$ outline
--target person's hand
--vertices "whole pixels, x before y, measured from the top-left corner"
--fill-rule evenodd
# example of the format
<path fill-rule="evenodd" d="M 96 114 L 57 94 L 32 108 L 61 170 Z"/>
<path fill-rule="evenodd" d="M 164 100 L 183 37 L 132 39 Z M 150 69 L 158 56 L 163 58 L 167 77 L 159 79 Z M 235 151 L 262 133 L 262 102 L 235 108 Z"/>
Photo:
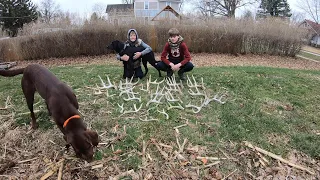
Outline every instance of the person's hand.
<path fill-rule="evenodd" d="M 133 57 L 134 60 L 138 59 L 142 54 L 141 52 L 136 52 L 134 56 Z"/>
<path fill-rule="evenodd" d="M 171 69 L 174 71 L 176 71 L 180 69 L 181 65 L 181 63 L 178 63 L 178 64 L 171 66 Z"/>
<path fill-rule="evenodd" d="M 174 66 L 176 66 L 172 63 L 170 63 L 169 66 L 170 66 L 172 70 L 174 70 Z"/>
<path fill-rule="evenodd" d="M 121 56 L 120 59 L 124 61 L 128 61 L 129 60 L 129 56 L 125 54 L 126 55 Z"/>
<path fill-rule="evenodd" d="M 176 71 L 180 69 L 181 65 L 181 63 L 179 63 L 175 65 L 175 69 Z"/>

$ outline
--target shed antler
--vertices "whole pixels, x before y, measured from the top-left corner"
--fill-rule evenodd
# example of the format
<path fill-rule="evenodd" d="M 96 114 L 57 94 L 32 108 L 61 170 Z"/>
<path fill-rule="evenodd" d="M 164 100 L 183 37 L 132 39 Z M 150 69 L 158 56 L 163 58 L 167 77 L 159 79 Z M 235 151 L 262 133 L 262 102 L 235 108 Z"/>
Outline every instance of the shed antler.
<path fill-rule="evenodd" d="M 189 77 L 188 75 L 187 78 L 187 86 L 190 88 L 195 88 L 195 92 L 191 89 L 188 90 L 188 92 L 190 95 L 197 96 L 206 96 L 205 93 L 200 92 L 199 90 L 200 86 L 202 89 L 206 89 L 205 88 L 203 84 L 203 77 L 202 80 L 202 85 L 199 85 L 195 79 L 193 75 L 192 74 L 193 83 Z"/>
<path fill-rule="evenodd" d="M 98 76 L 101 82 L 102 87 L 101 88 L 109 89 L 110 88 L 115 88 L 117 87 L 113 84 L 111 82 L 109 78 L 109 76 L 107 76 L 108 85 L 105 84 L 105 83 L 100 76 L 99 74 Z"/>
<path fill-rule="evenodd" d="M 134 109 L 130 108 L 130 110 L 122 112 L 124 113 L 122 114 L 133 113 L 138 112 L 142 107 L 143 103 L 141 103 L 139 108 L 136 107 L 136 104 L 132 105 L 134 106 Z"/>
<path fill-rule="evenodd" d="M 162 102 L 160 102 L 163 96 L 163 95 L 162 93 L 165 87 L 162 88 L 160 92 L 159 91 L 159 85 L 158 85 L 155 93 L 151 95 L 151 100 L 148 101 L 146 105 L 148 107 L 150 103 L 162 104 L 160 103 Z M 152 95 L 154 95 L 154 96 L 152 99 Z"/>

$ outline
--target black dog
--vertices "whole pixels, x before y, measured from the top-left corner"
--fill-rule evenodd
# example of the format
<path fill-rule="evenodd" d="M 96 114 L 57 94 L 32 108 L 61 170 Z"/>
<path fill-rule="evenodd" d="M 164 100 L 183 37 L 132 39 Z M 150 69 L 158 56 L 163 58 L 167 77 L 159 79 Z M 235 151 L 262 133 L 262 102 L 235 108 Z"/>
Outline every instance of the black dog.
<path fill-rule="evenodd" d="M 126 47 L 124 43 L 117 40 L 116 41 L 112 41 L 112 43 L 108 46 L 107 47 L 108 49 L 116 51 L 120 56 L 123 56 L 125 54 L 129 56 L 129 60 L 127 61 L 123 61 L 124 67 L 124 78 L 128 73 L 130 77 L 132 76 L 134 72 L 133 65 L 135 60 L 133 60 L 133 57 L 136 52 L 140 52 L 144 50 L 145 48 L 140 46 L 136 47 L 129 47 L 131 48 Z M 159 77 L 161 77 L 161 72 L 157 68 L 156 63 L 159 62 L 155 60 L 154 54 L 151 50 L 151 52 L 141 57 L 143 65 L 146 71 L 144 75 L 145 76 L 148 72 L 147 62 L 148 62 L 154 67 L 157 69 L 159 74 Z"/>

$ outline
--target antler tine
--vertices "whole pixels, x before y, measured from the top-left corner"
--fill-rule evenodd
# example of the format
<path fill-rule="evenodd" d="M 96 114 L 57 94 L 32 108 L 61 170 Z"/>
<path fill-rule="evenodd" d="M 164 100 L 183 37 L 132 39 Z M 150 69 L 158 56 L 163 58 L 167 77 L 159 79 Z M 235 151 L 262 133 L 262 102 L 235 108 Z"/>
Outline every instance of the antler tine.
<path fill-rule="evenodd" d="M 102 93 L 98 85 L 96 84 L 98 92 L 95 90 L 94 94 L 97 95 L 103 94 Z"/>
<path fill-rule="evenodd" d="M 139 118 L 141 121 L 146 122 L 154 121 L 158 121 L 158 119 L 153 119 L 155 118 L 148 119 L 147 115 L 145 118 L 146 119 L 142 119 L 140 116 Z"/>
<path fill-rule="evenodd" d="M 141 103 L 139 108 L 136 107 L 136 104 L 134 104 L 134 110 L 131 109 L 133 108 L 130 108 L 130 110 L 122 112 L 124 113 L 122 114 L 133 113 L 138 112 L 142 107 L 143 103 Z"/>
<path fill-rule="evenodd" d="M 176 108 L 174 109 L 179 109 L 184 110 L 184 109 L 180 103 L 178 103 L 178 106 L 173 106 L 169 103 L 171 102 L 168 102 L 169 107 L 166 109 L 168 110 L 172 109 Z"/>
<path fill-rule="evenodd" d="M 140 93 L 137 93 L 133 92 L 133 88 L 131 87 L 132 88 L 125 89 L 120 92 L 119 95 L 120 96 L 125 93 L 128 93 L 126 94 L 130 93 L 135 95 Z"/>
<path fill-rule="evenodd" d="M 115 85 L 112 84 L 108 76 L 107 77 L 108 83 L 108 87 L 102 79 L 100 75 L 98 75 L 99 78 L 101 82 L 102 87 L 100 88 L 106 88 L 106 89 L 114 87 L 115 88 L 116 88 Z"/>
<path fill-rule="evenodd" d="M 191 87 L 195 87 L 194 86 L 190 79 L 188 75 L 187 76 L 187 86 L 191 88 Z"/>
<path fill-rule="evenodd" d="M 188 92 L 190 95 L 197 96 L 207 96 L 205 94 L 200 92 L 198 88 L 196 88 L 196 91 L 198 92 L 195 92 L 191 89 L 188 90 Z"/>
<path fill-rule="evenodd" d="M 180 93 L 182 93 L 181 90 L 181 89 L 178 83 L 176 82 L 174 74 L 172 78 L 166 78 L 166 82 L 168 86 L 167 90 L 176 91 Z"/>
<path fill-rule="evenodd" d="M 117 94 L 113 94 L 109 95 L 109 91 L 107 89 L 107 97 L 111 97 L 116 95 Z"/>
<path fill-rule="evenodd" d="M 168 91 L 165 93 L 166 100 L 170 102 L 181 102 L 182 104 L 182 100 L 178 97 L 178 99 L 175 99 L 171 93 L 172 92 Z"/>
<path fill-rule="evenodd" d="M 189 104 L 186 105 L 187 108 L 190 108 L 188 107 L 193 108 L 193 113 L 197 113 L 200 112 L 204 104 L 203 105 L 203 102 L 201 106 L 192 105 L 190 101 Z M 195 109 L 197 110 L 194 110 Z"/>
<path fill-rule="evenodd" d="M 100 76 L 99 74 L 98 76 L 101 82 L 101 84 L 103 88 L 107 86 L 106 85 L 105 83 Z"/>
<path fill-rule="evenodd" d="M 214 101 L 218 102 L 222 104 L 225 104 L 226 102 L 227 101 L 222 101 L 222 98 L 226 97 L 226 94 L 224 94 L 219 97 L 217 93 L 212 100 L 216 100 Z"/>
<path fill-rule="evenodd" d="M 195 79 L 194 75 L 192 73 L 192 78 L 194 82 L 194 86 L 197 87 L 198 87 L 197 81 Z"/>
<path fill-rule="evenodd" d="M 212 98 L 210 98 L 212 99 L 208 98 L 207 94 L 205 97 L 204 106 L 208 105 L 211 101 L 215 101 L 221 104 L 225 104 L 226 102 L 226 100 L 224 101 L 221 100 L 227 96 L 228 95 L 224 94 L 220 96 L 219 97 L 219 93 L 217 94 Z"/>
<path fill-rule="evenodd" d="M 122 87 L 122 80 L 120 80 L 119 85 L 119 90 L 125 89 Z"/>
<path fill-rule="evenodd" d="M 182 80 L 180 80 L 181 89 L 185 88 L 184 87 Z"/>
<path fill-rule="evenodd" d="M 140 80 L 138 77 L 138 80 L 134 83 L 131 82 L 131 85 L 134 86 L 138 84 Z"/>
<path fill-rule="evenodd" d="M 157 78 L 155 81 L 151 81 L 148 83 L 153 84 L 157 84 L 158 85 L 163 83 L 165 79 L 164 79 L 161 81 L 157 82 Z"/>
<path fill-rule="evenodd" d="M 157 88 L 156 93 L 153 94 L 156 95 L 152 98 L 152 94 L 151 97 L 152 99 L 148 101 L 146 105 L 146 106 L 150 106 L 148 105 L 153 102 L 153 103 L 160 104 L 162 103 L 160 102 L 163 96 L 163 94 L 162 93 L 165 87 L 164 87 L 159 91 L 161 92 L 158 92 L 159 86 L 158 84 Z M 157 100 L 158 96 L 160 96 L 159 99 L 158 98 Z"/>
<path fill-rule="evenodd" d="M 134 95 L 139 93 L 135 93 L 132 91 L 128 91 L 126 92 L 128 96 L 128 98 L 122 98 L 126 101 L 135 100 L 139 100 L 137 101 L 141 102 L 141 97 L 137 98 L 139 97 L 134 97 L 136 96 Z M 130 96 L 131 93 L 132 96 Z"/>
<path fill-rule="evenodd" d="M 204 87 L 204 85 L 199 85 L 196 80 L 194 76 L 192 74 L 192 80 L 191 80 L 189 76 L 187 74 L 187 83 L 188 87 L 192 88 L 196 88 L 197 89 L 199 87 Z M 202 80 L 203 82 L 203 77 Z M 193 80 L 193 83 L 192 81 Z"/>
<path fill-rule="evenodd" d="M 116 86 L 114 84 L 116 83 L 112 84 L 108 75 L 107 77 L 108 82 L 109 86 L 108 84 L 107 88 L 112 88 L 112 87 L 116 89 Z"/>
<path fill-rule="evenodd" d="M 169 120 L 169 116 L 164 110 L 164 109 L 161 111 L 157 110 L 158 112 L 165 115 L 167 120 L 168 118 Z"/>
<path fill-rule="evenodd" d="M 130 79 L 129 83 L 132 84 L 132 82 L 134 75 L 130 78 Z"/>
<path fill-rule="evenodd" d="M 118 105 L 120 109 L 120 113 L 123 113 L 124 111 L 124 106 L 123 108 L 124 104 L 122 102 L 122 105 L 119 105 L 117 102 L 117 106 Z"/>
<path fill-rule="evenodd" d="M 204 81 L 202 76 L 201 79 L 201 85 L 204 90 L 206 89 L 205 86 Z"/>
<path fill-rule="evenodd" d="M 142 91 L 148 92 L 148 85 L 146 90 L 145 88 L 144 90 L 143 85 L 143 83 L 142 86 L 140 89 Z"/>

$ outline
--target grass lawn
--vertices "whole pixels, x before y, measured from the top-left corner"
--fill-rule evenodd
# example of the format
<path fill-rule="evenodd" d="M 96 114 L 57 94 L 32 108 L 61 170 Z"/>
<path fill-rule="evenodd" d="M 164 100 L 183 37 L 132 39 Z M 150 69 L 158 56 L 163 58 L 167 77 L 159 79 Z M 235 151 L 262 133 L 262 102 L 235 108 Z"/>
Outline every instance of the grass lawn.
<path fill-rule="evenodd" d="M 259 67 L 216 67 L 196 68 L 192 73 L 198 82 L 203 78 L 207 92 L 212 96 L 218 92 L 223 92 L 227 94 L 226 103 L 222 104 L 212 101 L 198 113 L 193 113 L 189 107 L 184 110 L 174 109 L 166 110 L 167 105 L 163 103 L 156 107 L 153 103 L 146 107 L 146 103 L 150 99 L 150 95 L 140 89 L 142 84 L 146 85 L 146 78 L 139 82 L 134 90 L 141 95 L 141 103 L 137 101 L 126 102 L 119 95 L 119 90 L 110 89 L 107 94 L 116 96 L 107 97 L 106 93 L 94 95 L 95 84 L 100 85 L 99 75 L 105 79 L 107 74 L 118 86 L 123 69 L 117 66 L 87 65 L 89 66 L 77 66 L 55 67 L 50 69 L 63 81 L 70 85 L 76 93 L 84 119 L 92 128 L 102 134 L 101 141 L 105 142 L 124 133 L 124 137 L 112 143 L 112 146 L 101 146 L 95 156 L 97 160 L 116 155 L 115 151 L 120 153 L 118 164 L 125 169 L 139 169 L 145 161 L 141 154 L 144 141 L 148 144 L 148 154 L 158 163 L 157 167 L 164 167 L 166 163 L 156 146 L 152 146 L 151 139 L 155 139 L 159 143 L 167 144 L 177 149 L 176 137 L 177 133 L 173 128 L 187 122 L 187 126 L 179 128 L 180 145 L 184 139 L 188 140 L 186 147 L 205 147 L 205 151 L 199 155 L 206 156 L 216 156 L 223 157 L 224 152 L 233 157 L 243 149 L 241 141 L 248 141 L 255 145 L 284 157 L 295 150 L 319 161 L 320 155 L 320 140 L 319 136 L 320 128 L 320 97 L 319 93 L 320 81 L 320 71 L 314 71 Z M 7 97 L 11 96 L 16 114 L 15 118 L 16 124 L 23 125 L 29 122 L 29 114 L 18 115 L 28 111 L 20 85 L 21 76 L 10 78 L 0 78 L 0 102 L 5 102 Z M 55 126 L 49 119 L 44 103 L 37 94 L 35 109 L 41 110 L 37 114 L 41 132 L 45 132 Z M 235 173 L 250 178 L 245 172 L 249 170 L 247 164 L 224 161 L 216 168 L 225 175 L 236 167 L 241 171 Z M 192 97 L 187 92 L 187 83 L 184 82 L 183 94 L 179 94 L 175 97 L 180 97 L 184 106 L 189 102 L 200 105 L 201 97 Z M 124 104 L 124 109 L 129 110 L 135 104 L 139 107 L 143 102 L 141 110 L 137 113 L 122 114 L 118 105 Z M 169 114 L 169 120 L 156 110 L 164 110 Z M 157 78 L 157 72 L 151 68 L 152 81 Z M 146 117 L 159 120 L 146 122 L 140 120 Z M 258 171 L 253 167 L 252 175 L 258 176 Z M 156 85 L 150 86 L 154 94 Z M 206 170 L 199 174 L 204 177 L 206 174 Z"/>

